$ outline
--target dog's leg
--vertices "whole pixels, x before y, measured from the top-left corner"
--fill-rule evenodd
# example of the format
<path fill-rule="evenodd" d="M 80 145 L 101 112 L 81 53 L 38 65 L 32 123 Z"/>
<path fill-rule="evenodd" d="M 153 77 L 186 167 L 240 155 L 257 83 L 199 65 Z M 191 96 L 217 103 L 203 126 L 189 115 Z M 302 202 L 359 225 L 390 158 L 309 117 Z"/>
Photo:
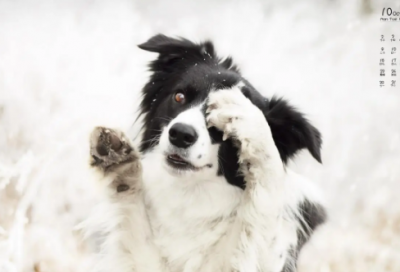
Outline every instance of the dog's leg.
<path fill-rule="evenodd" d="M 103 246 L 103 253 L 99 262 L 97 271 L 140 272 L 158 272 L 165 271 L 162 260 L 152 242 L 151 232 L 142 198 L 142 168 L 139 154 L 132 146 L 128 139 L 122 132 L 102 127 L 96 127 L 92 133 L 90 139 L 90 145 L 91 165 L 101 177 L 105 191 L 108 204 L 104 214 L 103 213 L 105 227 L 108 234 L 106 240 Z"/>
<path fill-rule="evenodd" d="M 283 224 L 284 208 L 284 182 L 285 170 L 278 151 L 273 140 L 270 129 L 262 112 L 243 95 L 239 89 L 233 90 L 220 90 L 210 94 L 207 112 L 209 114 L 207 118 L 208 126 L 213 126 L 224 132 L 223 139 L 231 138 L 239 149 L 239 158 L 240 170 L 244 177 L 246 185 L 241 204 L 238 209 L 235 223 L 227 238 L 227 247 L 230 251 L 224 260 L 222 266 L 224 271 L 256 272 L 261 271 L 280 272 L 284 266 L 283 250 L 287 250 L 287 237 L 281 233 L 289 229 Z M 288 236 L 295 237 L 295 228 Z"/>

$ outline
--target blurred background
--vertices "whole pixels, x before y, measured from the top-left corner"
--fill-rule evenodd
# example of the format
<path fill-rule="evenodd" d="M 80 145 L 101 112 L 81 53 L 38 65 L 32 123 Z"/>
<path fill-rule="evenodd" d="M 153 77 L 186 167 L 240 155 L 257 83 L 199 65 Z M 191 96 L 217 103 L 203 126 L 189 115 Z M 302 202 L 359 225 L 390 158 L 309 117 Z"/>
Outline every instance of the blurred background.
<path fill-rule="evenodd" d="M 291 165 L 296 171 L 314 180 L 324 193 L 330 217 L 329 222 L 318 230 L 301 255 L 298 270 L 302 272 L 331 272 L 400 271 L 400 80 L 397 87 L 379 87 L 380 36 L 394 34 L 400 40 L 400 23 L 379 22 L 383 6 L 400 12 L 400 1 L 368 0 L 257 0 L 240 1 L 210 0 L 199 1 L 123 0 L 107 1 L 85 0 L 58 1 L 0 0 L 0 272 L 70 272 L 86 271 L 96 245 L 90 240 L 83 240 L 83 234 L 74 227 L 87 217 L 99 198 L 96 183 L 88 170 L 88 133 L 96 124 L 123 128 L 135 136 L 134 120 L 140 91 L 149 74 L 145 65 L 157 55 L 139 50 L 136 45 L 159 33 L 200 41 L 210 38 L 221 56 L 232 55 L 244 75 L 265 96 L 279 95 L 287 98 L 303 112 L 324 134 L 323 165 L 319 165 L 304 151 Z"/>

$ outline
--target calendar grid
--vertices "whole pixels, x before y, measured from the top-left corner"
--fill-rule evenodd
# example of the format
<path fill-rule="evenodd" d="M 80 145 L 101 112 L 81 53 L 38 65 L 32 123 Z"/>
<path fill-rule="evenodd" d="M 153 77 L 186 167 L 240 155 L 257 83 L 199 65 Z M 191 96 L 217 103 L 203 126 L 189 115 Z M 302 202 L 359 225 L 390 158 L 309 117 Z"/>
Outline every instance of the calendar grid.
<path fill-rule="evenodd" d="M 398 68 L 398 47 L 400 40 L 398 36 L 392 33 L 389 37 L 386 35 L 381 35 L 380 39 L 381 45 L 380 51 L 379 70 L 379 77 L 380 75 L 379 85 L 381 88 L 386 86 L 393 87 L 397 87 L 399 83 L 398 82 L 398 71 L 397 66 Z"/>

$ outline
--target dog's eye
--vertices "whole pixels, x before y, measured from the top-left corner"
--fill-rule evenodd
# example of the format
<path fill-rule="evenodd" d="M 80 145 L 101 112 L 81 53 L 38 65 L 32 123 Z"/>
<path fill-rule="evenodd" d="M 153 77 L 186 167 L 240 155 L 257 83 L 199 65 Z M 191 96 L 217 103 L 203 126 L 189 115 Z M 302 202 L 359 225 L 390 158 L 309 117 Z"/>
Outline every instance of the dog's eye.
<path fill-rule="evenodd" d="M 183 104 L 184 103 L 186 99 L 185 100 L 185 95 L 182 93 L 179 92 L 175 94 L 175 98 L 174 98 L 176 102 L 181 103 L 179 104 Z"/>

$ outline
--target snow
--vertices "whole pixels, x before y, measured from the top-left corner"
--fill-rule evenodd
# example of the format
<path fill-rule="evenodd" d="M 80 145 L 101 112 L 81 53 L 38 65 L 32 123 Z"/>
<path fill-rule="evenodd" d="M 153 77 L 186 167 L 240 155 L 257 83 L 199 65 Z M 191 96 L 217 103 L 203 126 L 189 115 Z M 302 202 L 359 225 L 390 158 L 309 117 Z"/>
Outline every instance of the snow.
<path fill-rule="evenodd" d="M 319 165 L 304 151 L 290 167 L 314 180 L 324 193 L 330 216 L 330 222 L 319 229 L 301 254 L 299 271 L 341 272 L 346 271 L 400 271 L 400 117 L 400 87 L 379 88 L 380 35 L 400 34 L 399 23 L 379 22 L 382 7 L 390 7 L 400 11 L 400 1 L 359 0 L 245 1 L 178 1 L 170 2 L 157 0 L 141 1 L 44 1 L 20 1 L 0 1 L 0 271 L 87 271 L 91 254 L 96 248 L 95 241 L 85 240 L 75 226 L 87 217 L 99 198 L 97 184 L 88 171 L 88 133 L 96 125 L 125 128 L 135 138 L 137 129 L 134 123 L 140 90 L 148 76 L 146 64 L 156 56 L 135 47 L 157 33 L 183 37 L 197 41 L 208 39 L 213 41 L 220 56 L 232 55 L 246 77 L 266 96 L 282 95 L 304 112 L 324 135 L 323 165 Z"/>

